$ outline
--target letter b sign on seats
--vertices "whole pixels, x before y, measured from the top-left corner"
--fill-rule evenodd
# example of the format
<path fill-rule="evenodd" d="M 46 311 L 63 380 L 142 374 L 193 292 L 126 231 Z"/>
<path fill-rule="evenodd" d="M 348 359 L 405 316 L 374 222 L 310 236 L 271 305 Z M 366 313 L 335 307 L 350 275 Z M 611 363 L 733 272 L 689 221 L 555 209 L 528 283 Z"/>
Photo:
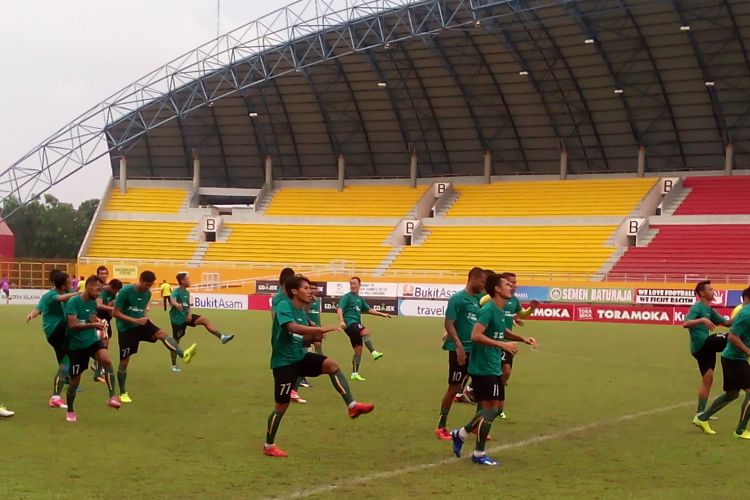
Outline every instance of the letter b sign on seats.
<path fill-rule="evenodd" d="M 206 229 L 205 227 L 206 232 L 215 232 L 216 230 L 216 220 L 211 218 L 207 219 L 206 220 Z"/>
<path fill-rule="evenodd" d="M 646 219 L 640 218 L 627 219 L 627 236 L 637 236 L 640 230 L 642 225 Z"/>

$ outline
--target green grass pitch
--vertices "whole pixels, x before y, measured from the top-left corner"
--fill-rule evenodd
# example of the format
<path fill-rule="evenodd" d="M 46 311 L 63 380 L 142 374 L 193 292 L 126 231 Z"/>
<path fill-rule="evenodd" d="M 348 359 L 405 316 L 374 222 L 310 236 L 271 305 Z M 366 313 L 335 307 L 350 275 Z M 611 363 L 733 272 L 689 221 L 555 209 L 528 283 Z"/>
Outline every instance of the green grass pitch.
<path fill-rule="evenodd" d="M 314 379 L 315 388 L 301 390 L 309 404 L 290 406 L 277 437 L 277 444 L 291 454 L 287 459 L 271 459 L 261 454 L 267 416 L 272 408 L 272 376 L 268 367 L 270 313 L 203 311 L 225 331 L 238 334 L 234 342 L 224 346 L 202 330 L 189 330 L 186 342 L 199 342 L 199 354 L 179 375 L 170 372 L 168 353 L 162 345 L 143 345 L 130 364 L 128 389 L 135 402 L 117 411 L 105 407 L 106 389 L 86 375 L 77 402 L 78 424 L 65 423 L 64 411 L 47 408 L 55 367 L 52 351 L 44 340 L 39 320 L 27 327 L 22 319 L 30 307 L 10 306 L 0 309 L 3 320 L 0 338 L 0 400 L 18 413 L 13 418 L 0 421 L 0 490 L 4 498 L 262 498 L 266 497 L 459 498 L 490 496 L 505 498 L 746 498 L 748 444 L 731 437 L 740 410 L 737 402 L 726 408 L 712 425 L 719 434 L 707 437 L 691 425 L 699 376 L 681 328 L 540 322 L 529 321 L 520 331 L 537 337 L 541 346 L 535 352 L 522 345 L 507 393 L 507 420 L 494 422 L 489 454 L 504 463 L 501 468 L 484 468 L 451 458 L 450 444 L 434 438 L 440 398 L 446 386 L 447 358 L 440 348 L 441 320 L 365 318 L 377 348 L 386 354 L 377 363 L 366 357 L 361 370 L 368 382 L 351 384 L 356 398 L 377 404 L 373 413 L 352 422 L 326 376 Z M 330 334 L 323 348 L 349 374 L 351 353 L 345 334 Z M 448 426 L 463 424 L 474 411 L 471 405 L 455 404 Z M 157 309 L 152 316 L 157 325 L 169 326 L 164 313 Z M 712 398 L 721 392 L 721 374 L 717 373 Z"/>

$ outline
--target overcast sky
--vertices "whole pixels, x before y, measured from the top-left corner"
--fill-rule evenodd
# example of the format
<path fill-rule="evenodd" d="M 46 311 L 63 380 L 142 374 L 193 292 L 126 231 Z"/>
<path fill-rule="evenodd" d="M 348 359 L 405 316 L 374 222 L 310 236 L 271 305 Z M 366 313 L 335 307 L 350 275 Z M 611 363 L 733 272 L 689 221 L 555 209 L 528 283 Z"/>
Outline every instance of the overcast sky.
<path fill-rule="evenodd" d="M 0 120 L 0 168 L 5 169 L 60 127 L 110 95 L 177 56 L 216 37 L 217 0 L 135 0 L 123 1 L 81 0 L 54 1 L 50 0 L 3 1 L 0 17 L 0 67 L 4 76 L 0 79 L 0 94 L 5 102 Z M 86 199 L 100 197 L 111 173 L 107 159 L 101 159 L 49 191 L 62 200 L 76 204 Z M 290 2 L 286 0 L 221 0 L 220 28 L 222 33 L 260 17 Z"/>

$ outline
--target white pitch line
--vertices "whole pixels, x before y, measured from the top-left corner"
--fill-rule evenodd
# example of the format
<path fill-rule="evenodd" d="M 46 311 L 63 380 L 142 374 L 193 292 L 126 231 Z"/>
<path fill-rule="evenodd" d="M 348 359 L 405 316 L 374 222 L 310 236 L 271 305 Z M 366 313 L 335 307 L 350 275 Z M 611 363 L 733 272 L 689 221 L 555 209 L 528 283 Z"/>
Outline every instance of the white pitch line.
<path fill-rule="evenodd" d="M 538 436 L 490 448 L 488 452 L 493 453 L 516 448 L 520 448 L 544 442 L 563 438 L 579 433 L 665 412 L 693 404 L 694 400 L 626 415 L 611 419 L 604 420 L 570 428 L 564 431 L 552 434 Z M 281 496 L 270 497 L 281 500 L 302 498 L 331 492 L 345 487 L 417 472 L 457 462 L 463 459 L 451 457 L 439 461 L 380 472 L 369 475 L 338 482 L 315 488 L 302 490 Z"/>

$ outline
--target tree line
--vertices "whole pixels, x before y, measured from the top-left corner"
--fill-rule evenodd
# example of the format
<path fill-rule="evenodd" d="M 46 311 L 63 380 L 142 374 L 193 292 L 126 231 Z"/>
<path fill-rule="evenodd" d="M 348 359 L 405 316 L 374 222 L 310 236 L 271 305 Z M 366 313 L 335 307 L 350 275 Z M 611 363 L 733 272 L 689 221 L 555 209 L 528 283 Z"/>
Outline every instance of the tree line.
<path fill-rule="evenodd" d="M 42 259 L 75 259 L 99 203 L 99 199 L 91 199 L 84 201 L 76 208 L 71 204 L 61 202 L 51 194 L 45 194 L 42 201 L 37 199 L 20 208 L 6 219 L 6 214 L 10 214 L 20 206 L 19 199 L 12 197 L 5 201 L 0 212 L 0 218 L 5 220 L 15 236 L 15 254 L 17 259 L 37 258 Z"/>

